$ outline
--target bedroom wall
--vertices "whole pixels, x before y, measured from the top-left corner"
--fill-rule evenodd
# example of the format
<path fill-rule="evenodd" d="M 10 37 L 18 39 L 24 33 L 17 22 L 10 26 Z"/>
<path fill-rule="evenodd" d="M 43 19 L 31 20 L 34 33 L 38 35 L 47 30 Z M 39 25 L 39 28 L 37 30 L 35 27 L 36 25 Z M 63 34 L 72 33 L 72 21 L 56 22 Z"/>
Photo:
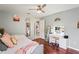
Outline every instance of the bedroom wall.
<path fill-rule="evenodd" d="M 25 16 L 18 13 L 6 12 L 0 12 L 0 27 L 4 28 L 8 33 L 13 34 L 25 34 Z M 20 16 L 20 22 L 14 22 L 12 18 L 14 16 L 12 15 L 16 15 L 15 14 Z"/>
<path fill-rule="evenodd" d="M 27 15 L 21 13 L 18 13 L 18 12 L 2 12 L 2 11 L 0 12 L 0 29 L 1 27 L 4 28 L 7 32 L 11 34 L 25 34 L 25 31 L 26 31 L 26 19 L 27 19 Z M 31 36 L 30 36 L 30 39 L 34 39 L 36 37 L 34 36 L 34 24 L 36 21 L 41 20 L 39 18 L 36 18 L 32 16 L 28 16 L 28 17 L 30 17 L 30 23 L 31 23 Z M 17 15 L 20 16 L 20 22 L 14 22 L 12 18 L 16 14 Z M 40 25 L 43 26 L 43 27 L 40 27 L 41 30 L 40 30 L 40 33 L 41 35 L 44 34 L 44 26 L 43 25 L 45 24 L 43 24 L 44 22 L 41 22 L 41 24 L 43 24 L 43 25 Z M 43 33 L 41 34 L 41 33 Z"/>
<path fill-rule="evenodd" d="M 79 22 L 79 8 L 74 8 L 76 9 L 73 9 L 66 11 L 61 12 L 54 14 L 44 17 L 45 21 L 46 19 L 45 23 L 46 25 L 45 26 L 46 28 L 44 29 L 47 29 L 48 24 L 49 25 L 53 25 L 54 22 L 52 21 L 57 17 L 61 18 L 60 24 L 65 26 L 65 32 L 69 37 L 68 43 L 69 42 L 68 46 L 74 49 L 75 49 L 79 50 L 79 45 L 78 47 L 79 41 L 79 30 L 76 26 L 78 20 Z M 46 31 L 47 30 L 45 30 L 45 31 Z M 46 34 L 47 34 L 47 33 L 46 32 Z"/>

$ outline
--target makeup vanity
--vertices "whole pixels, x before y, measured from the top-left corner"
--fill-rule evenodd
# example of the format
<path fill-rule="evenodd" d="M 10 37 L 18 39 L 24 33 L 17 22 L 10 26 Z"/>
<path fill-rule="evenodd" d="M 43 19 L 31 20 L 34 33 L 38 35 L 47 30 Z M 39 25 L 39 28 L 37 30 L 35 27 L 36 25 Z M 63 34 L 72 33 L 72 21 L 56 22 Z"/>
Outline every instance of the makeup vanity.
<path fill-rule="evenodd" d="M 63 29 L 58 27 L 57 29 L 57 26 L 54 30 L 52 29 L 51 28 L 51 33 L 49 33 L 48 38 L 48 40 L 49 44 L 55 46 L 54 48 L 58 49 L 56 48 L 60 47 L 66 49 L 67 47 L 67 40 L 68 39 L 64 38 L 64 34 L 65 35 L 63 30 L 61 30 Z"/>

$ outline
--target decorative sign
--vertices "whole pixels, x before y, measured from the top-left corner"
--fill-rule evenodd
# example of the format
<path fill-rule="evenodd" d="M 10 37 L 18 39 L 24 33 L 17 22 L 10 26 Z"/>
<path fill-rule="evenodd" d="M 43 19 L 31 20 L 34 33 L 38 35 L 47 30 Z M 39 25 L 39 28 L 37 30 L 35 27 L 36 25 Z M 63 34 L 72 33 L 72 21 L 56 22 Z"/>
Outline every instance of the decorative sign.
<path fill-rule="evenodd" d="M 20 17 L 16 15 L 13 17 L 13 21 L 20 21 Z"/>

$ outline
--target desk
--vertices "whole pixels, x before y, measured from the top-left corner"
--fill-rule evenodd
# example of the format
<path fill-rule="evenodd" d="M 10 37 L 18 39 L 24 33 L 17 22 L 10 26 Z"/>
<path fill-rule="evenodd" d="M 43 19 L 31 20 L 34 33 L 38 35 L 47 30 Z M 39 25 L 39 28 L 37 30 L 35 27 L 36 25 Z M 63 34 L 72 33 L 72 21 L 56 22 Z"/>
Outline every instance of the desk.
<path fill-rule="evenodd" d="M 52 33 L 49 37 L 49 45 L 55 47 L 53 48 L 58 50 L 59 46 L 59 37 L 57 36 L 53 36 Z"/>
<path fill-rule="evenodd" d="M 62 36 L 58 36 L 51 34 L 49 36 L 49 42 L 50 46 L 56 46 L 57 48 L 60 47 L 64 49 L 67 49 L 67 45 L 68 45 L 67 39 L 63 38 Z"/>

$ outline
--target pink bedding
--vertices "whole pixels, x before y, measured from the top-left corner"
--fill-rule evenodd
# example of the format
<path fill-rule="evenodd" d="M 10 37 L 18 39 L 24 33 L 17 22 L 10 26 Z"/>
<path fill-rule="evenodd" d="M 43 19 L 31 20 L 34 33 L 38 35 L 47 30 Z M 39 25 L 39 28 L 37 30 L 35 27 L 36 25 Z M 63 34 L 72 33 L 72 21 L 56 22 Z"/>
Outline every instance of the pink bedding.
<path fill-rule="evenodd" d="M 29 44 L 24 47 L 17 49 L 16 54 L 26 54 L 28 51 L 30 49 L 36 45 L 38 45 L 38 43 L 31 41 Z"/>

